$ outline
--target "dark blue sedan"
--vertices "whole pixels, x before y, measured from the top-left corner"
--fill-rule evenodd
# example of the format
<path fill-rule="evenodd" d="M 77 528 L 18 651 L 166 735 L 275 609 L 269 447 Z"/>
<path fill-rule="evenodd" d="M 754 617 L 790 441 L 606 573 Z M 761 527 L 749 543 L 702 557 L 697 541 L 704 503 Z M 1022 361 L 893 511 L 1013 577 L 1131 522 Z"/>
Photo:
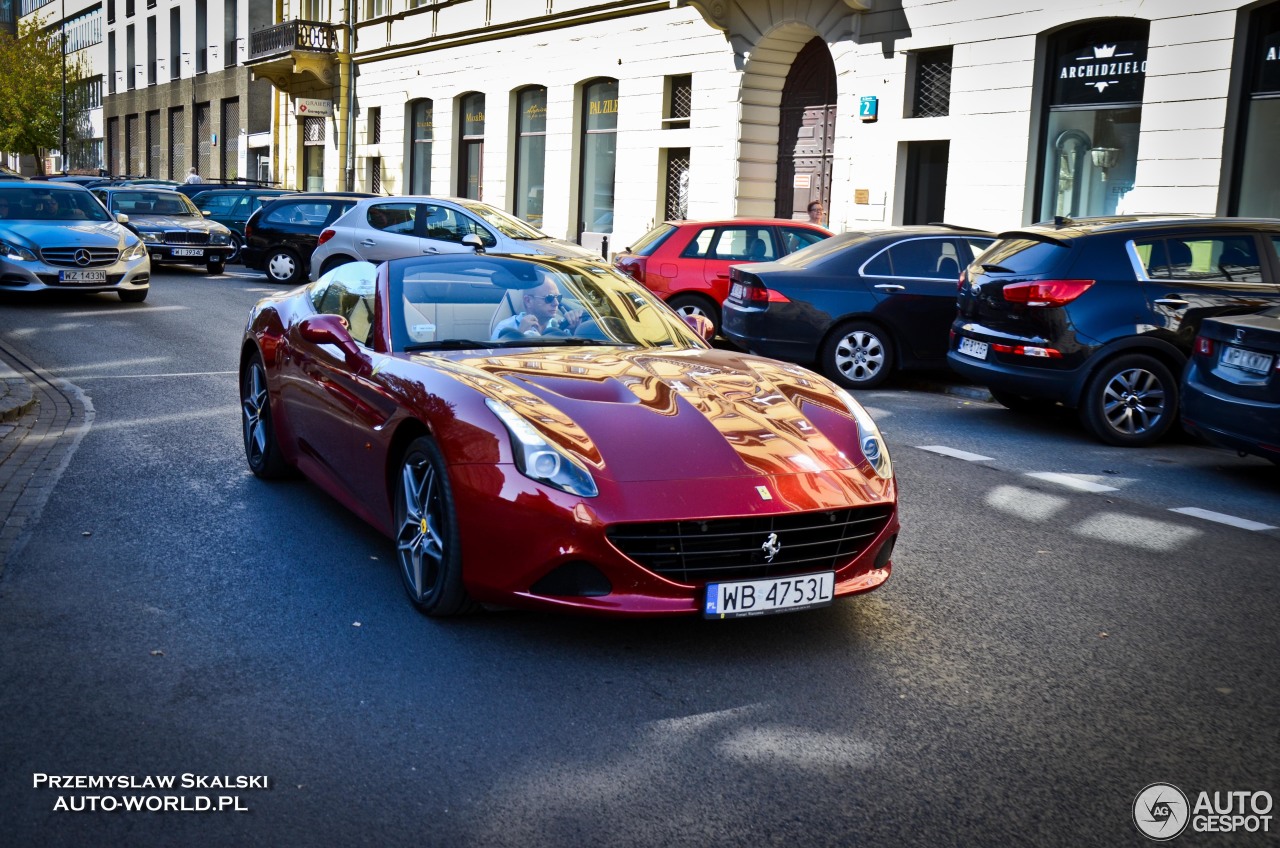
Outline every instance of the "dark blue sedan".
<path fill-rule="evenodd" d="M 731 288 L 723 309 L 722 331 L 729 340 L 755 354 L 816 366 L 834 381 L 848 388 L 869 388 L 879 385 L 898 369 L 945 366 L 950 327 L 956 313 L 956 291 L 960 272 L 995 240 L 991 233 L 940 224 L 843 233 L 795 252 L 778 261 L 735 266 L 730 269 Z"/>

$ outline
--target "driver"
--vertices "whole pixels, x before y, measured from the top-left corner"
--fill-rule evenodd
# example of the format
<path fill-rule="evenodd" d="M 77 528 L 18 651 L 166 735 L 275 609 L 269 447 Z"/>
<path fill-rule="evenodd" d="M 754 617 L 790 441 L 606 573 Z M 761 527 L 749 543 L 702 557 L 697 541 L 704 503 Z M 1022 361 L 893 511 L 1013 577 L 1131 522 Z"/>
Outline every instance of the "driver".
<path fill-rule="evenodd" d="M 562 296 L 555 281 L 549 277 L 544 277 L 543 282 L 535 288 L 525 290 L 522 294 L 524 310 L 500 322 L 494 327 L 493 338 L 510 338 L 519 336 L 562 335 L 573 335 L 584 317 L 581 310 L 563 311 L 561 306 Z"/>

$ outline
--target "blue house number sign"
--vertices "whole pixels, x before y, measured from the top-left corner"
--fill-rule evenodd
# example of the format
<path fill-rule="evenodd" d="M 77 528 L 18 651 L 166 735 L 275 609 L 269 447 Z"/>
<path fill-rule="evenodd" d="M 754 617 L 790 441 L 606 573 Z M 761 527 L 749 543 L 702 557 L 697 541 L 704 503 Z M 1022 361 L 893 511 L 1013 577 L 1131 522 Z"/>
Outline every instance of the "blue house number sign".
<path fill-rule="evenodd" d="M 860 119 L 865 122 L 872 122 L 877 119 L 878 111 L 878 98 L 874 96 L 864 96 L 860 98 L 859 113 Z"/>

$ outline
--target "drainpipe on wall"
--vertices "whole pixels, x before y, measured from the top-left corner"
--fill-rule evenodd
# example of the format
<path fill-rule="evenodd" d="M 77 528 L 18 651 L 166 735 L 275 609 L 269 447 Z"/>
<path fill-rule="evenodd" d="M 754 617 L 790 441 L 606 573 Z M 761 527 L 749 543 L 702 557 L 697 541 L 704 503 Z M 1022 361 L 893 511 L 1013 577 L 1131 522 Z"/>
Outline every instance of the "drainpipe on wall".
<path fill-rule="evenodd" d="M 347 0 L 347 49 L 345 55 L 345 69 L 347 85 L 346 96 L 346 108 L 345 147 L 346 156 L 345 191 L 355 191 L 354 118 L 356 67 L 352 58 L 355 46 L 354 11 L 354 0 Z"/>

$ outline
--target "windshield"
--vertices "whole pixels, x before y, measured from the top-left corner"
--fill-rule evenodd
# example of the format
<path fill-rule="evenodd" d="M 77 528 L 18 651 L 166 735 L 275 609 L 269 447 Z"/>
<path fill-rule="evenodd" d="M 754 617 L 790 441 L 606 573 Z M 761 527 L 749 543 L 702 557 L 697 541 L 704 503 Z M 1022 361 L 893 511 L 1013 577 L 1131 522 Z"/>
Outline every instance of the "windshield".
<path fill-rule="evenodd" d="M 550 238 L 547 234 L 540 231 L 525 222 L 486 204 L 464 202 L 460 204 L 469 212 L 477 216 L 509 238 L 524 240 Z"/>
<path fill-rule="evenodd" d="M 87 191 L 17 184 L 0 187 L 0 219 L 21 220 L 91 221 L 104 222 L 112 220 L 100 203 Z"/>
<path fill-rule="evenodd" d="M 181 217 L 188 216 L 201 217 L 201 214 L 182 193 L 165 190 L 155 191 L 122 191 L 113 193 L 111 197 L 111 211 L 134 216 L 160 215 Z"/>
<path fill-rule="evenodd" d="M 462 254 L 392 261 L 389 265 L 389 312 L 393 351 L 480 349 L 590 345 L 703 348 L 707 346 L 684 321 L 644 288 L 610 268 L 584 263 Z"/>

